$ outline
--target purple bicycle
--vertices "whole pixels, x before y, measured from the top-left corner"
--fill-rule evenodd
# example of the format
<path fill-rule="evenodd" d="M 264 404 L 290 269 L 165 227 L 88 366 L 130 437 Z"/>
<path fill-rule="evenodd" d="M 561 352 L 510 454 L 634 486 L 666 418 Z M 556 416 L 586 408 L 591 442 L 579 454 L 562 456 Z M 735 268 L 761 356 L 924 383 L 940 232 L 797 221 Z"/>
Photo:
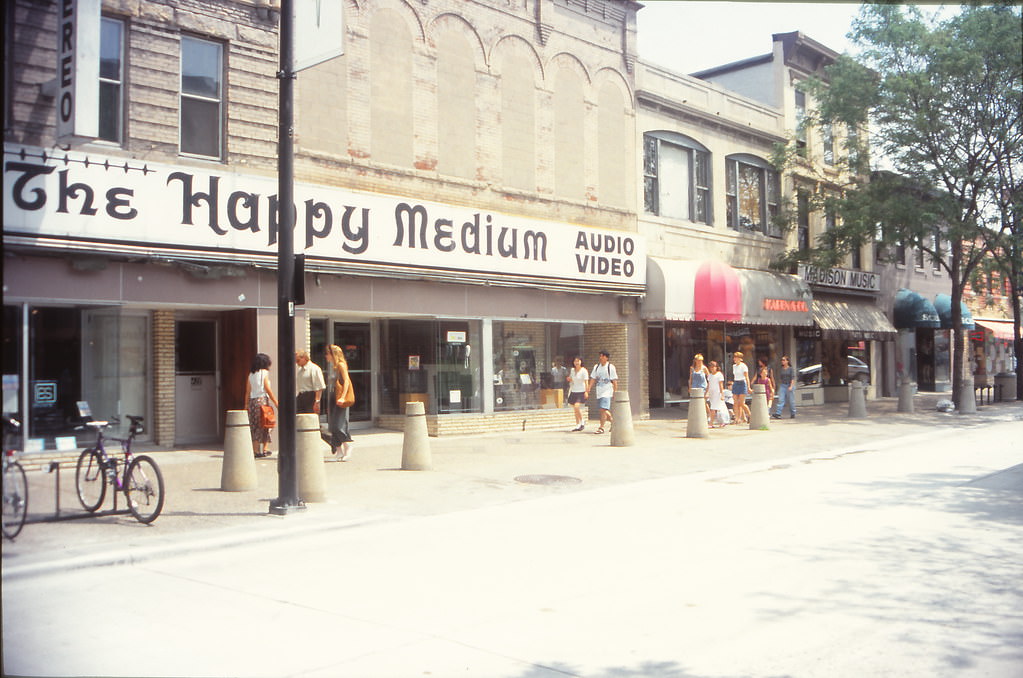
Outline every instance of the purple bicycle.
<path fill-rule="evenodd" d="M 142 425 L 143 417 L 127 415 L 131 423 L 128 437 L 123 439 L 105 438 L 103 431 L 110 423 L 106 421 L 87 421 L 84 426 L 96 429 L 97 437 L 95 446 L 84 450 L 78 458 L 75 480 L 78 497 L 86 511 L 94 512 L 102 505 L 105 498 L 108 483 L 114 487 L 114 492 L 124 491 L 129 510 L 136 519 L 145 524 L 153 522 L 162 512 L 165 495 L 163 477 L 155 461 L 147 455 L 132 456 L 131 444 L 136 435 L 144 430 Z M 118 475 L 119 459 L 108 455 L 104 444 L 106 440 L 120 442 L 123 455 L 123 473 Z"/>

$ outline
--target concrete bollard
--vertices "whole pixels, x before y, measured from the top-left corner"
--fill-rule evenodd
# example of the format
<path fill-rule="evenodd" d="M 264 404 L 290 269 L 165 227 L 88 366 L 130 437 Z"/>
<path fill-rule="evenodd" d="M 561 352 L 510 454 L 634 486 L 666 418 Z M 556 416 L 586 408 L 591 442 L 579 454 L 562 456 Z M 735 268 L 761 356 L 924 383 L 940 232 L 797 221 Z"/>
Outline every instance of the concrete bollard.
<path fill-rule="evenodd" d="M 613 396 L 611 410 L 613 420 L 610 435 L 610 445 L 616 447 L 634 446 L 634 432 L 629 394 L 623 390 L 617 390 Z"/>
<path fill-rule="evenodd" d="M 962 382 L 960 401 L 957 405 L 957 411 L 961 414 L 976 414 L 977 411 L 976 402 L 975 382 L 972 373 L 965 376 Z"/>
<path fill-rule="evenodd" d="M 433 470 L 425 411 L 425 404 L 421 402 L 407 402 L 406 407 L 406 417 L 403 442 L 401 470 Z"/>
<path fill-rule="evenodd" d="M 1016 393 L 1017 389 L 1016 374 L 1008 371 L 1003 373 L 999 373 L 994 376 L 994 380 L 996 391 L 996 395 L 999 401 L 1012 401 L 1016 400 Z"/>
<path fill-rule="evenodd" d="M 750 404 L 750 411 L 749 430 L 768 430 L 770 417 L 766 395 L 766 388 L 764 384 L 754 384 L 752 400 Z"/>
<path fill-rule="evenodd" d="M 705 390 L 701 388 L 691 388 L 688 412 L 686 438 L 704 438 L 708 437 L 709 433 L 705 402 Z"/>
<path fill-rule="evenodd" d="M 849 401 L 848 418 L 868 418 L 866 406 L 866 386 L 859 379 L 854 379 L 849 385 Z"/>
<path fill-rule="evenodd" d="M 326 490 L 326 477 L 319 424 L 319 415 L 312 413 L 296 414 L 296 433 L 295 456 L 296 470 L 299 498 L 305 502 L 323 502 L 327 501 Z"/>
<path fill-rule="evenodd" d="M 258 484 L 247 410 L 228 410 L 226 416 L 224 454 L 221 482 L 221 491 L 247 491 L 257 489 Z"/>
<path fill-rule="evenodd" d="M 914 383 L 905 381 L 900 384 L 898 392 L 898 401 L 897 412 L 904 413 L 914 413 L 914 404 L 913 400 L 914 392 Z"/>

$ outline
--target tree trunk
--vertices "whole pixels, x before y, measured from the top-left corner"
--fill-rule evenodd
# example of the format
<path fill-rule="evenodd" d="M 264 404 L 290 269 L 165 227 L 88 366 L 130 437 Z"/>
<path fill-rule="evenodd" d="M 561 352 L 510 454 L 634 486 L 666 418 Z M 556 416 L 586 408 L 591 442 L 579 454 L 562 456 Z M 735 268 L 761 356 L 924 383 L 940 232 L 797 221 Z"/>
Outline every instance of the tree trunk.
<path fill-rule="evenodd" d="M 959 412 L 961 409 L 963 380 L 969 365 L 964 365 L 964 348 L 962 324 L 961 303 L 964 285 L 960 278 L 962 251 L 962 243 L 955 240 L 952 244 L 951 268 L 950 275 L 952 283 L 950 309 L 951 313 L 953 337 L 952 374 L 952 400 Z M 972 393 L 967 395 L 972 397 Z"/>

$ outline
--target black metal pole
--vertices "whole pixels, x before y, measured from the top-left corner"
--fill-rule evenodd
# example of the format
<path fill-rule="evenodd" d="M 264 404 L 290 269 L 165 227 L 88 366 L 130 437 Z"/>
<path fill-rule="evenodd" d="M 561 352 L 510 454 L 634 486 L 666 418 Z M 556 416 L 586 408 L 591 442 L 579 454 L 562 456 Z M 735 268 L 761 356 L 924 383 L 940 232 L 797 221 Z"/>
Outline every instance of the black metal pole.
<path fill-rule="evenodd" d="M 303 507 L 298 496 L 295 450 L 296 436 L 296 398 L 295 372 L 293 363 L 295 350 L 294 253 L 294 163 L 293 134 L 294 114 L 293 107 L 295 74 L 293 70 L 294 39 L 293 0 L 281 0 L 279 43 L 280 47 L 279 94 L 278 199 L 278 377 L 279 382 L 278 469 L 279 488 L 278 497 L 270 502 L 270 514 L 285 515 L 291 510 Z"/>

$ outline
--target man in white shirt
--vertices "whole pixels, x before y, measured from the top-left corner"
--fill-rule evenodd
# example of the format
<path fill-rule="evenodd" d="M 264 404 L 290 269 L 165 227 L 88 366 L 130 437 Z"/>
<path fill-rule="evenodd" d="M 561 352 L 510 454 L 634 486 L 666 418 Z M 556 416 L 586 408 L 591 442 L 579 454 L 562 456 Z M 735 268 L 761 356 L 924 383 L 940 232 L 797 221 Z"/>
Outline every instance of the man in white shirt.
<path fill-rule="evenodd" d="M 319 366 L 311 361 L 307 350 L 296 351 L 295 358 L 297 367 L 296 374 L 296 414 L 311 413 L 320 414 L 320 402 L 322 393 L 326 386 L 322 370 Z"/>
<path fill-rule="evenodd" d="M 618 375 L 615 367 L 610 361 L 610 354 L 606 351 L 601 351 L 599 355 L 599 361 L 590 373 L 590 378 L 587 388 L 587 395 L 596 384 L 596 396 L 600 410 L 600 426 L 594 433 L 603 434 L 606 426 L 609 431 L 613 420 L 610 409 L 613 396 L 617 388 Z"/>

